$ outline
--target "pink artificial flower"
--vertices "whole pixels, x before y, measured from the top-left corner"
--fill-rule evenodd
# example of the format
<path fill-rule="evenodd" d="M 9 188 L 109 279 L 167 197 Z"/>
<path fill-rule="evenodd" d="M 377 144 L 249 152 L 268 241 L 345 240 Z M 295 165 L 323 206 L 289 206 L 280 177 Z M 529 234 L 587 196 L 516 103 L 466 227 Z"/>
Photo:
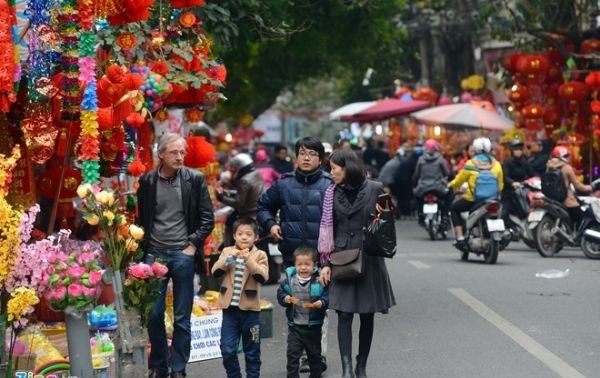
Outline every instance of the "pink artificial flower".
<path fill-rule="evenodd" d="M 84 286 L 82 287 L 83 293 L 83 294 L 86 298 L 91 299 L 97 296 L 97 293 L 96 288 L 89 288 Z"/>
<path fill-rule="evenodd" d="M 95 259 L 95 254 L 92 252 L 85 252 L 81 254 L 78 259 L 79 264 L 85 265 L 89 263 L 93 263 Z"/>
<path fill-rule="evenodd" d="M 80 297 L 83 293 L 84 286 L 77 284 L 70 284 L 67 289 L 68 293 L 71 297 L 76 297 L 74 298 Z"/>
<path fill-rule="evenodd" d="M 72 266 L 67 269 L 67 276 L 71 277 L 72 278 L 79 278 L 86 272 L 86 268 L 81 266 Z"/>
<path fill-rule="evenodd" d="M 91 285 L 97 285 L 102 279 L 104 272 L 104 270 L 99 270 L 101 271 L 90 271 L 88 277 L 88 279 Z"/>
<path fill-rule="evenodd" d="M 50 293 L 50 299 L 56 301 L 62 301 L 65 297 L 67 293 L 67 289 L 63 286 L 60 287 L 49 291 Z"/>
<path fill-rule="evenodd" d="M 162 277 L 166 275 L 168 271 L 168 270 L 167 266 L 164 265 L 157 262 L 154 262 L 151 267 L 153 272 L 156 277 Z"/>
<path fill-rule="evenodd" d="M 139 279 L 144 280 L 150 277 L 154 274 L 151 267 L 148 265 L 143 263 L 140 263 L 132 265 L 128 268 L 128 273 L 135 278 Z"/>

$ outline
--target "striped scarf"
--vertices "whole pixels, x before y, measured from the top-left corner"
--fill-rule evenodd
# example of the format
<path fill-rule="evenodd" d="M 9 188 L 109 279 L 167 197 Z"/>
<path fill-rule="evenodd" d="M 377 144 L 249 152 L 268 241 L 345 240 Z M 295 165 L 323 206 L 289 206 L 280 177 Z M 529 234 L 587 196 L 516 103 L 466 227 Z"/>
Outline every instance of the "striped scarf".
<path fill-rule="evenodd" d="M 334 230 L 333 225 L 334 221 L 333 212 L 334 195 L 335 189 L 335 184 L 331 184 L 326 190 L 323 202 L 323 208 L 319 231 L 318 246 L 317 246 L 320 257 L 321 266 L 329 262 L 331 253 L 332 253 L 335 247 L 334 238 Z"/>

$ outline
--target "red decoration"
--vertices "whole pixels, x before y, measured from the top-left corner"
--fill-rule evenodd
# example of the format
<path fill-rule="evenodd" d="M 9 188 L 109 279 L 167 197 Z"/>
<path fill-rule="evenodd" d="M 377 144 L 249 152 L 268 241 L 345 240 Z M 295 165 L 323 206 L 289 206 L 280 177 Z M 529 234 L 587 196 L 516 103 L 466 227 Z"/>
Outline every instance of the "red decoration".
<path fill-rule="evenodd" d="M 531 104 L 526 106 L 523 108 L 522 113 L 523 117 L 527 120 L 535 120 L 539 119 L 543 117 L 543 110 L 542 106 L 538 103 L 534 103 L 536 104 Z"/>
<path fill-rule="evenodd" d="M 58 180 L 59 182 L 61 168 L 57 167 L 56 168 L 52 168 L 42 173 L 38 180 L 38 186 L 40 190 L 40 194 L 45 198 L 53 199 L 58 191 Z M 62 189 L 61 187 L 59 198 L 62 199 L 77 197 L 77 188 L 81 181 L 81 172 L 72 168 L 67 168 L 64 175 Z"/>
<path fill-rule="evenodd" d="M 516 65 L 516 68 L 519 73 L 526 74 L 530 77 L 537 75 L 544 75 L 547 73 L 550 66 L 550 62 L 546 56 L 540 55 L 524 55 L 519 58 Z"/>
<path fill-rule="evenodd" d="M 194 108 L 190 108 L 185 111 L 185 115 L 186 121 L 193 123 L 199 122 L 203 120 L 204 116 L 204 111 L 203 113 L 200 109 Z"/>
<path fill-rule="evenodd" d="M 152 72 L 157 73 L 163 76 L 166 76 L 169 72 L 169 66 L 167 62 L 165 61 L 160 60 L 153 62 L 150 66 L 150 68 Z"/>
<path fill-rule="evenodd" d="M 570 81 L 560 86 L 559 91 L 559 97 L 564 100 L 575 101 L 582 101 L 586 99 L 589 95 L 590 91 L 587 85 L 581 82 L 575 81 Z"/>
<path fill-rule="evenodd" d="M 595 89 L 600 87 L 600 71 L 591 71 L 587 76 L 585 80 L 585 83 L 590 87 Z"/>
<path fill-rule="evenodd" d="M 183 13 L 182 13 L 179 19 L 179 22 L 183 27 L 188 28 L 192 27 L 196 22 L 196 17 L 193 13 L 189 12 L 185 12 Z"/>
<path fill-rule="evenodd" d="M 194 168 L 200 168 L 205 167 L 209 163 L 213 161 L 216 155 L 216 150 L 214 146 L 206 141 L 205 137 L 201 136 L 191 136 L 186 138 L 188 144 L 188 148 L 187 153 L 184 159 L 185 165 Z"/>
<path fill-rule="evenodd" d="M 558 104 L 548 104 L 544 109 L 544 113 L 543 118 L 544 124 L 549 125 L 556 125 L 560 122 L 561 118 L 561 112 L 560 108 Z"/>
<path fill-rule="evenodd" d="M 122 0 L 119 9 L 121 11 L 108 17 L 109 23 L 114 26 L 121 25 L 128 23 L 143 21 L 147 20 L 150 16 L 149 6 L 155 1 L 153 0 Z"/>
<path fill-rule="evenodd" d="M 512 73 L 516 73 L 517 71 L 517 63 L 519 59 L 524 55 L 520 53 L 514 53 L 506 56 L 503 59 L 502 66 L 508 71 Z"/>
<path fill-rule="evenodd" d="M 155 118 L 157 121 L 162 122 L 167 121 L 169 116 L 168 111 L 164 109 L 160 110 L 156 113 Z"/>
<path fill-rule="evenodd" d="M 544 54 L 548 59 L 552 65 L 559 66 L 561 66 L 565 64 L 566 60 L 562 54 L 558 51 L 552 47 Z"/>
<path fill-rule="evenodd" d="M 118 46 L 122 49 L 127 51 L 132 49 L 136 46 L 137 42 L 137 39 L 133 33 L 128 32 L 124 32 L 117 37 L 115 43 Z"/>
<path fill-rule="evenodd" d="M 129 126 L 135 129 L 137 129 L 143 125 L 145 121 L 145 118 L 140 114 L 136 112 L 133 112 L 126 117 L 126 121 Z"/>
<path fill-rule="evenodd" d="M 128 173 L 133 176 L 140 176 L 144 173 L 145 173 L 147 169 L 145 165 L 142 162 L 137 154 L 136 153 L 136 158 L 129 164 L 128 169 Z"/>
<path fill-rule="evenodd" d="M 12 37 L 12 29 L 16 23 L 15 9 L 9 6 L 10 1 L 4 1 L 0 3 L 0 67 L 3 67 L 0 71 L 0 111 L 8 113 L 10 104 L 16 100 L 16 95 L 14 91 L 14 85 L 15 59 Z"/>
<path fill-rule="evenodd" d="M 123 83 L 122 83 L 128 91 L 132 91 L 137 90 L 144 84 L 144 80 L 141 75 L 134 73 L 126 73 L 123 79 Z"/>
<path fill-rule="evenodd" d="M 580 49 L 581 53 L 586 54 L 593 53 L 599 50 L 600 50 L 600 40 L 599 40 L 595 38 L 591 38 L 593 39 L 589 39 L 582 41 Z"/>
<path fill-rule="evenodd" d="M 112 65 L 107 68 L 106 77 L 114 84 L 118 84 L 122 83 L 125 74 L 123 70 L 120 66 L 116 65 Z"/>
<path fill-rule="evenodd" d="M 421 100 L 430 102 L 434 106 L 438 98 L 438 93 L 433 90 L 432 88 L 428 87 L 421 87 L 411 96 L 416 100 Z"/>
<path fill-rule="evenodd" d="M 596 114 L 600 114 L 600 100 L 593 100 L 590 105 L 590 106 L 592 113 Z"/>
<path fill-rule="evenodd" d="M 509 100 L 513 102 L 514 103 L 522 103 L 528 100 L 530 96 L 529 93 L 528 89 L 524 86 L 520 85 L 516 85 L 509 91 L 508 96 Z"/>
<path fill-rule="evenodd" d="M 171 8 L 178 8 L 197 7 L 206 5 L 204 0 L 171 0 Z"/>

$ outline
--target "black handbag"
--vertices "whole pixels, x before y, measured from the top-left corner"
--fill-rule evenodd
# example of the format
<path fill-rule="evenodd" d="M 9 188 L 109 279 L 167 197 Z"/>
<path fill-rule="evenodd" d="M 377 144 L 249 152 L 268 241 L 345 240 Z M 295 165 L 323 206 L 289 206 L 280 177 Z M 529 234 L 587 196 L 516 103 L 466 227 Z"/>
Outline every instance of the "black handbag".
<path fill-rule="evenodd" d="M 361 277 L 364 275 L 365 267 L 365 262 L 362 248 L 343 250 L 331 253 L 330 257 L 331 271 L 331 278 L 337 280 L 353 279 Z"/>
<path fill-rule="evenodd" d="M 377 214 L 373 220 L 371 221 L 366 229 L 365 236 L 365 243 L 367 246 L 367 252 L 370 256 L 392 258 L 396 254 L 397 248 L 395 225 L 395 218 L 392 211 L 385 211 Z"/>

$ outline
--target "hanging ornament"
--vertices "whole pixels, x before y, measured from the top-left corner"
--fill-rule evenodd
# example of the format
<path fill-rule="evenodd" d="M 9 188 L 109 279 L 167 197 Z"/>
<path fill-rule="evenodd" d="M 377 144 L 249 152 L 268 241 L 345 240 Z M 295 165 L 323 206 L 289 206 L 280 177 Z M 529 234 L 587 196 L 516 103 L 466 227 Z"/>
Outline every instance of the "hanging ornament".
<path fill-rule="evenodd" d="M 122 49 L 128 51 L 133 49 L 137 44 L 137 39 L 133 33 L 129 32 L 123 32 L 125 33 L 121 33 L 116 39 L 114 43 Z"/>
<path fill-rule="evenodd" d="M 183 13 L 182 13 L 179 18 L 179 23 L 185 28 L 191 28 L 196 22 L 196 16 L 192 13 L 188 11 Z"/>
<path fill-rule="evenodd" d="M 204 117 L 204 112 L 197 108 L 190 108 L 185 110 L 185 118 L 187 122 L 194 123 L 202 121 Z"/>

